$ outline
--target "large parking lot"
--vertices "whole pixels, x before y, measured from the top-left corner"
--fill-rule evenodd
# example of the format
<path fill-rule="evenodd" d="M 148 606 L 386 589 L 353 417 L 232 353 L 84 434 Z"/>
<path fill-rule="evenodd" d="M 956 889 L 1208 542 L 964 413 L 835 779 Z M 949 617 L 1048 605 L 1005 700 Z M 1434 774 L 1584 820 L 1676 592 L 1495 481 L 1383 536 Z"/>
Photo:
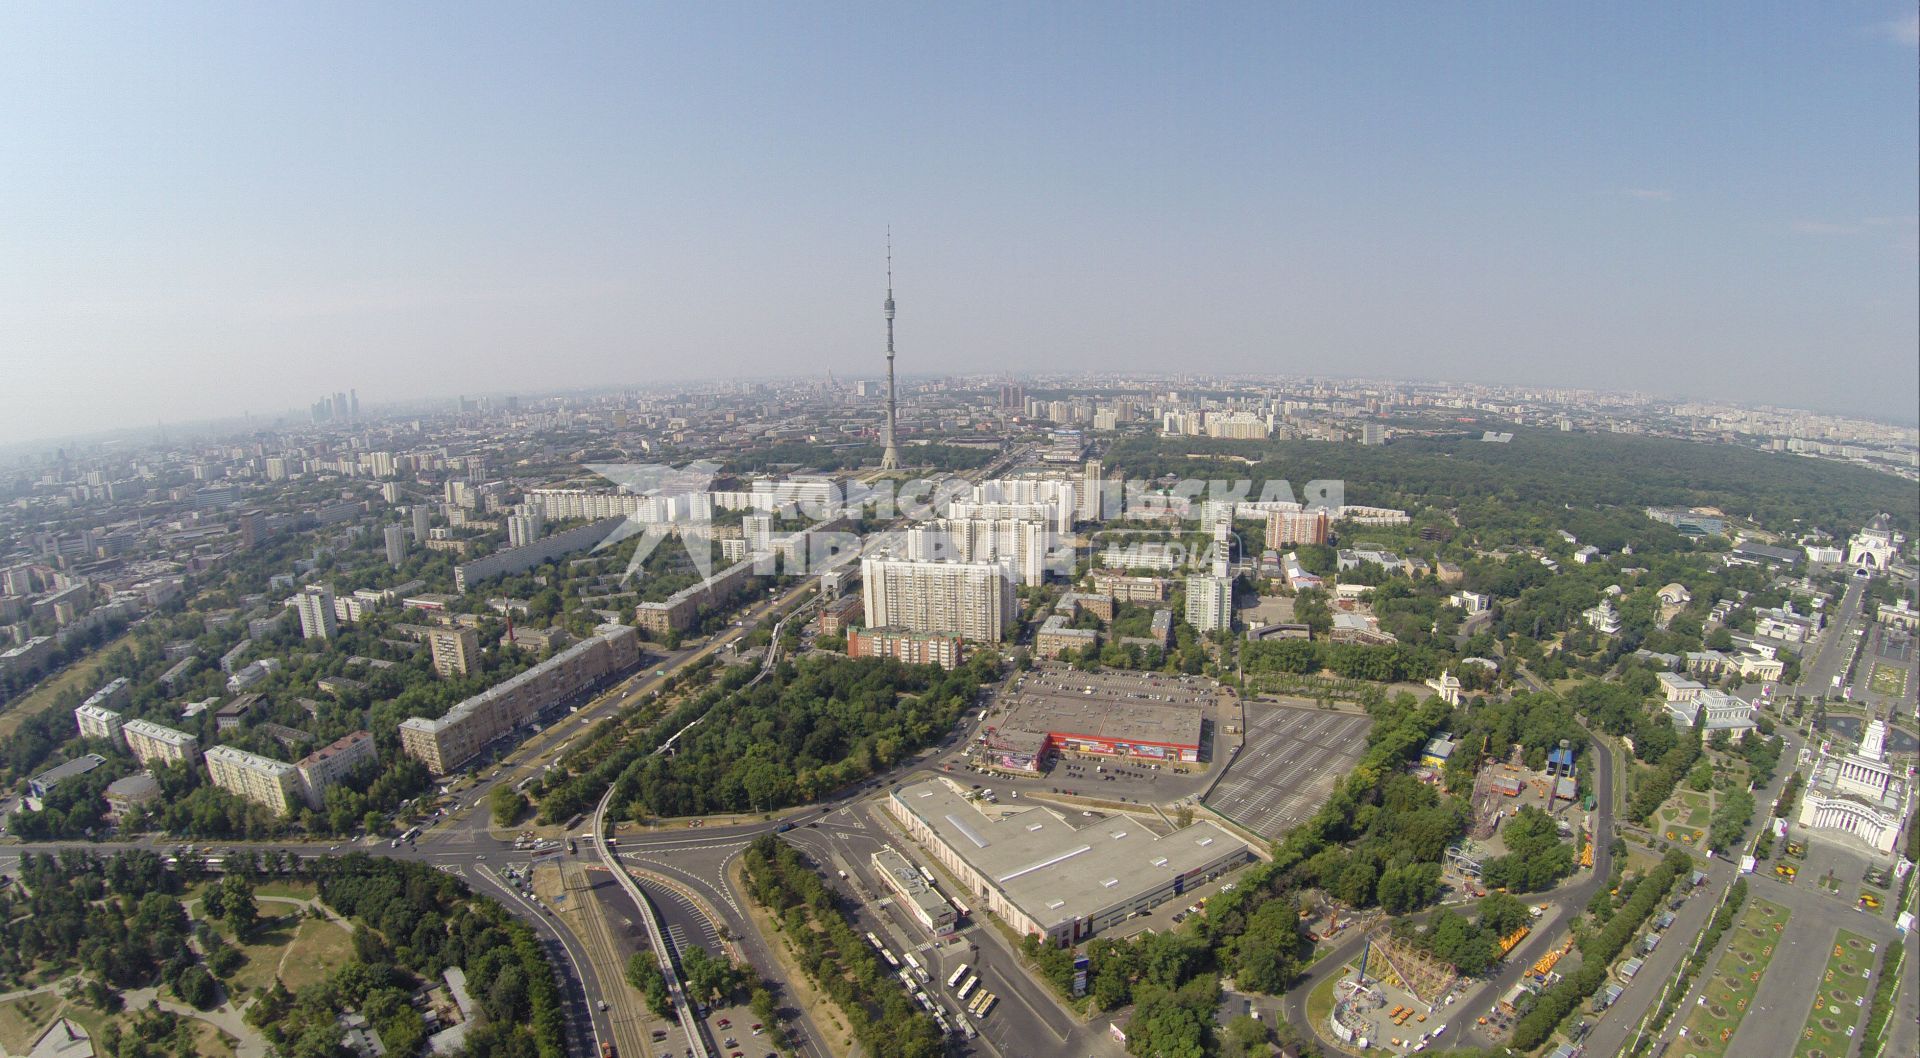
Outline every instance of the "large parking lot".
<path fill-rule="evenodd" d="M 1365 716 L 1314 709 L 1249 702 L 1246 706 L 1247 731 L 1245 745 L 1204 803 L 1248 830 L 1275 840 L 1314 813 L 1331 793 L 1336 782 L 1359 758 L 1372 722 Z"/>

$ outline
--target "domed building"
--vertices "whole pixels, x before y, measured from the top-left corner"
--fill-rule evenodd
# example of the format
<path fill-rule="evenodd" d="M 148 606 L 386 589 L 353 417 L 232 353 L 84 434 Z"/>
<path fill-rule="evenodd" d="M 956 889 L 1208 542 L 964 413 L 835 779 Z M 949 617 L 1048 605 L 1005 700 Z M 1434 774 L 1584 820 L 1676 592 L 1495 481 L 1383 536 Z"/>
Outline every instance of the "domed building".
<path fill-rule="evenodd" d="M 1883 513 L 1876 516 L 1849 540 L 1847 563 L 1857 568 L 1881 572 L 1887 572 L 1894 555 L 1896 543 L 1889 514 Z"/>

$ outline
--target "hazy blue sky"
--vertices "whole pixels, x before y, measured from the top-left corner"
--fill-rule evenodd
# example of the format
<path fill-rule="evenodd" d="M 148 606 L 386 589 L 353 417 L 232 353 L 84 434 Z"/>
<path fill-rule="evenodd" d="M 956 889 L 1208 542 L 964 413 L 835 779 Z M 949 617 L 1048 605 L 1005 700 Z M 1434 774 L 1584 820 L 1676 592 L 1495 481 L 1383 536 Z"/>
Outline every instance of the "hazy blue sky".
<path fill-rule="evenodd" d="M 894 225 L 902 372 L 1113 367 L 1317 372 L 1640 388 L 1914 418 L 1917 414 L 1916 27 L 1911 3 L 1657 4 L 850 5 L 844 4 L 8 4 L 0 12 L 0 440 L 289 407 L 351 385 L 364 400 L 697 376 L 873 371 L 881 365 L 882 229 Z"/>

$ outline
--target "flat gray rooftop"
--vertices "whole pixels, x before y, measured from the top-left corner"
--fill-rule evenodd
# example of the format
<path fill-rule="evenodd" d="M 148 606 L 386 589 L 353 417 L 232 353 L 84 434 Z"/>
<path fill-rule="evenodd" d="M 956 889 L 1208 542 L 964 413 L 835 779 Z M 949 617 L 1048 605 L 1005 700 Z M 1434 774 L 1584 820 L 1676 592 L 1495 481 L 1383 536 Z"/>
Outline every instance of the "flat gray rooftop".
<path fill-rule="evenodd" d="M 1088 917 L 1163 886 L 1174 877 L 1207 867 L 1229 854 L 1250 852 L 1247 845 L 1212 822 L 1202 821 L 1163 837 L 1127 817 L 1107 817 L 1078 828 L 1051 810 L 1037 806 L 989 817 L 948 780 L 933 779 L 899 789 L 893 795 L 963 859 L 995 884 L 1013 904 L 1042 926 Z"/>
<path fill-rule="evenodd" d="M 1215 688 L 1210 682 L 1169 677 L 1076 672 L 1053 668 L 1032 671 L 1015 682 L 999 700 L 1007 712 L 996 722 L 1005 732 L 1049 732 L 1123 741 L 1198 746 L 1201 742 L 1206 708 L 1214 702 Z"/>

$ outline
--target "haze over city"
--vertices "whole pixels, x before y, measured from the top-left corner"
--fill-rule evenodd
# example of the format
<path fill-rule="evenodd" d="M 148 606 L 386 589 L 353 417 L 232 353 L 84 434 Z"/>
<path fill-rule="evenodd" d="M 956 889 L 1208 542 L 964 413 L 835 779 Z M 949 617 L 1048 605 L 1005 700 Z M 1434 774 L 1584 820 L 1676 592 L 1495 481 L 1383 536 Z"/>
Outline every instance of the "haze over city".
<path fill-rule="evenodd" d="M 1912 423 L 1917 375 L 1915 18 L 1900 4 L 1392 7 L 835 6 L 285 7 L 204 6 L 10 7 L 0 12 L 0 153 L 8 158 L 0 303 L 7 353 L 0 441 L 235 415 L 275 416 L 346 383 L 372 401 L 695 378 L 879 374 L 883 231 L 894 227 L 902 374 L 1079 369 L 1274 372 L 1583 386 L 1797 406 Z"/>
<path fill-rule="evenodd" d="M 1920 1054 L 1920 201 L 1917 0 L 1822 4 L 906 4 L 112 3 L 0 6 L 0 943 L 0 1058 L 1869 1058 Z"/>

